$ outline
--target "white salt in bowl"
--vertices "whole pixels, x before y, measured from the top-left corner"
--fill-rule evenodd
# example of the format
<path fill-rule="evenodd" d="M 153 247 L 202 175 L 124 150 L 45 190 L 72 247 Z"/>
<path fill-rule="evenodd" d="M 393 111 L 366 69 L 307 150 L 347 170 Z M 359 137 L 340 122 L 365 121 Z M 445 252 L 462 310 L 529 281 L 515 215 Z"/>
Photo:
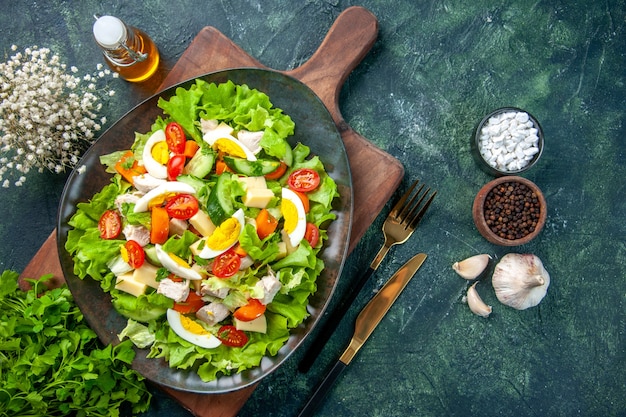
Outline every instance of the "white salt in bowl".
<path fill-rule="evenodd" d="M 472 141 L 472 150 L 482 169 L 492 175 L 499 176 L 518 175 L 528 170 L 536 164 L 542 154 L 544 143 L 543 131 L 537 119 L 529 113 L 521 109 L 513 107 L 504 107 L 493 111 L 483 118 L 476 128 Z"/>

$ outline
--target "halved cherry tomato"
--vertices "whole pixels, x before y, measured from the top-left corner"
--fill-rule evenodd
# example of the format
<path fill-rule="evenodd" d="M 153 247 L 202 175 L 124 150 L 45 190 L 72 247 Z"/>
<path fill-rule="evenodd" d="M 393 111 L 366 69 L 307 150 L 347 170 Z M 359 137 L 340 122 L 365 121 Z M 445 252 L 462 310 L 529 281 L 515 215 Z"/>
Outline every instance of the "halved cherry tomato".
<path fill-rule="evenodd" d="M 219 278 L 227 278 L 232 276 L 238 271 L 241 264 L 241 259 L 235 252 L 233 248 L 232 248 L 222 253 L 216 257 L 213 263 L 212 269 L 212 273 Z"/>
<path fill-rule="evenodd" d="M 308 213 L 310 209 L 310 204 L 308 196 L 305 193 L 297 191 L 294 191 L 298 197 L 299 197 L 302 202 L 304 209 L 305 213 Z"/>
<path fill-rule="evenodd" d="M 175 181 L 178 176 L 182 174 L 186 160 L 186 157 L 182 154 L 176 154 L 169 159 L 167 163 L 167 176 L 169 181 Z"/>
<path fill-rule="evenodd" d="M 183 154 L 184 154 L 186 158 L 192 158 L 198 150 L 200 146 L 199 146 L 197 142 L 193 140 L 190 140 L 186 141 L 184 150 Z"/>
<path fill-rule="evenodd" d="M 143 174 L 147 172 L 143 165 L 140 166 L 134 156 L 133 152 L 129 150 L 125 153 L 115 165 L 116 171 L 120 173 L 126 181 L 127 181 L 133 185 L 134 177 Z"/>
<path fill-rule="evenodd" d="M 276 170 L 270 173 L 265 175 L 265 178 L 269 180 L 276 180 L 282 177 L 286 171 L 287 169 L 287 165 L 283 162 L 281 160 L 280 164 Z"/>
<path fill-rule="evenodd" d="M 143 264 L 145 260 L 145 252 L 143 248 L 137 241 L 133 240 L 129 240 L 125 243 L 124 247 L 126 251 L 127 261 L 130 266 L 134 269 L 140 268 Z"/>
<path fill-rule="evenodd" d="M 168 200 L 165 206 L 168 215 L 173 218 L 186 220 L 194 216 L 199 211 L 199 204 L 197 199 L 193 195 L 187 194 L 178 194 Z"/>
<path fill-rule="evenodd" d="M 98 227 L 100 234 L 101 239 L 115 239 L 120 235 L 122 222 L 119 213 L 115 210 L 106 210 L 102 215 L 99 220 Z"/>
<path fill-rule="evenodd" d="M 307 240 L 311 247 L 315 247 L 317 244 L 319 240 L 320 233 L 318 227 L 314 224 L 310 222 L 307 222 L 306 227 L 304 238 Z"/>
<path fill-rule="evenodd" d="M 216 337 L 225 345 L 231 347 L 243 347 L 248 341 L 248 337 L 243 331 L 236 329 L 236 327 L 232 325 L 223 325 L 218 331 Z"/>
<path fill-rule="evenodd" d="M 235 318 L 241 321 L 251 321 L 259 317 L 265 313 L 266 307 L 257 299 L 251 298 L 245 306 L 240 307 L 232 314 Z"/>
<path fill-rule="evenodd" d="M 175 122 L 171 122 L 166 125 L 165 132 L 166 138 L 166 142 L 170 151 L 176 154 L 183 154 L 185 150 L 186 137 L 183 129 L 181 125 Z"/>
<path fill-rule="evenodd" d="M 309 192 L 314 190 L 319 185 L 320 181 L 320 176 L 315 170 L 307 168 L 301 168 L 291 173 L 288 178 L 287 182 L 290 188 L 295 191 L 304 192 Z"/>
<path fill-rule="evenodd" d="M 150 239 L 151 243 L 156 244 L 163 244 L 168 239 L 169 231 L 169 217 L 167 212 L 165 208 L 161 207 L 153 207 L 151 211 L 151 222 Z"/>
<path fill-rule="evenodd" d="M 174 303 L 173 309 L 181 314 L 185 314 L 194 313 L 204 306 L 205 303 L 201 296 L 192 290 L 189 294 L 187 298 L 184 302 L 178 302 Z"/>
<path fill-rule="evenodd" d="M 260 239 L 264 239 L 275 231 L 277 227 L 278 223 L 277 219 L 272 216 L 267 209 L 261 209 L 259 213 L 256 218 L 256 222 L 257 234 Z"/>

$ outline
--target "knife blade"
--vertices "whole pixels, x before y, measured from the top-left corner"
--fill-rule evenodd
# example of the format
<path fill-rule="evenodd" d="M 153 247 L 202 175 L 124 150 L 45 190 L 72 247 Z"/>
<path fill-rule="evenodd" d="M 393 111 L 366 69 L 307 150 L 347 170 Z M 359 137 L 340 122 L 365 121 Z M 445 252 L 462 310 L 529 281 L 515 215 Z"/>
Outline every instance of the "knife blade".
<path fill-rule="evenodd" d="M 354 333 L 348 346 L 317 388 L 298 416 L 303 417 L 312 416 L 314 412 L 342 372 L 347 367 L 375 329 L 389 309 L 426 259 L 426 254 L 421 253 L 416 255 L 403 265 L 385 284 L 380 290 L 368 303 L 357 316 Z"/>

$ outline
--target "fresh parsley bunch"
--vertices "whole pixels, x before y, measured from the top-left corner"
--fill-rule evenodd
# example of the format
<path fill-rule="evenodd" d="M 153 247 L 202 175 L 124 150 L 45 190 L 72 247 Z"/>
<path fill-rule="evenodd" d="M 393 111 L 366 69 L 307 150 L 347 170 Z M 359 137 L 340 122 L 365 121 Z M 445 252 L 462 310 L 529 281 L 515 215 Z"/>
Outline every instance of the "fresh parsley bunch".
<path fill-rule="evenodd" d="M 144 384 L 142 377 L 130 368 L 135 353 L 129 340 L 114 346 L 110 345 L 103 347 L 96 335 L 83 320 L 83 316 L 66 286 L 45 291 L 45 281 L 52 276 L 30 281 L 32 289 L 22 292 L 18 287 L 18 273 L 6 270 L 0 277 L 0 416 L 63 416 L 71 414 L 78 416 L 120 416 L 120 407 L 127 407 L 135 414 L 148 410 L 151 397 Z"/>

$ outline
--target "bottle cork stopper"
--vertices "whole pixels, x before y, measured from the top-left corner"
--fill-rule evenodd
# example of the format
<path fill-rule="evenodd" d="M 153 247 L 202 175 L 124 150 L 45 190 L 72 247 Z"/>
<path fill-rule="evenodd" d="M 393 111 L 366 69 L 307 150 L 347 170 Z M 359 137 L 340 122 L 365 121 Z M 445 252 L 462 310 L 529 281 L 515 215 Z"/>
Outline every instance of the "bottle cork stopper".
<path fill-rule="evenodd" d="M 102 16 L 97 19 L 93 26 L 93 32 L 96 42 L 104 48 L 111 49 L 116 49 L 123 43 L 127 35 L 126 28 L 123 22 L 118 18 L 111 16 Z"/>

